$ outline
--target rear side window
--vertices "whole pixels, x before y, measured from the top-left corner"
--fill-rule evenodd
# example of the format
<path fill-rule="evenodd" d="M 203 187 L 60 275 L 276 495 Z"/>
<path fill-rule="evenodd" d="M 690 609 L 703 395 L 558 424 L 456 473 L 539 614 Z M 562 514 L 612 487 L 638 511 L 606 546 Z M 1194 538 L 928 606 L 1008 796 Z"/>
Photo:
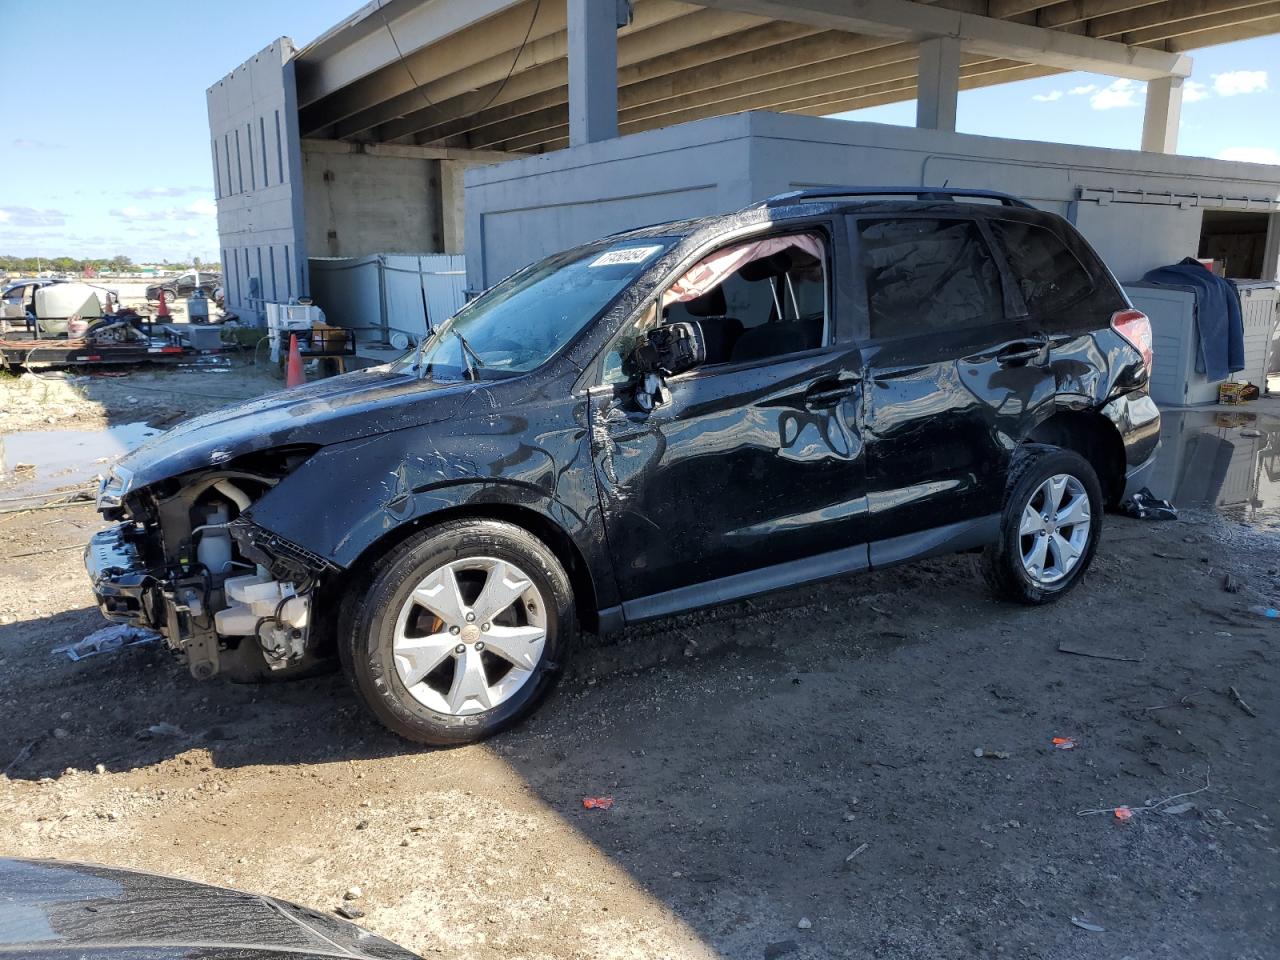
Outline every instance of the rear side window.
<path fill-rule="evenodd" d="M 1042 226 L 1018 221 L 992 220 L 990 226 L 1000 246 L 1004 249 L 1011 270 L 1031 314 L 1041 316 L 1053 316 L 1077 304 L 1092 293 L 1095 285 L 1088 271 L 1057 235 Z"/>
<path fill-rule="evenodd" d="M 1004 312 L 999 271 L 975 222 L 967 220 L 913 219 L 870 219 L 858 221 L 860 259 L 866 282 L 871 336 L 877 339 L 933 334 L 1002 321 Z"/>

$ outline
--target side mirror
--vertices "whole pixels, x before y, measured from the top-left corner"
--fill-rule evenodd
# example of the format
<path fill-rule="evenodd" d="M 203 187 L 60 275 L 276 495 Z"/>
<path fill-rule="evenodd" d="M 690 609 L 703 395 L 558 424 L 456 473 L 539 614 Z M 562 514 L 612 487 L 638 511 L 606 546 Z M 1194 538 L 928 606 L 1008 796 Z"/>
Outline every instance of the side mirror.
<path fill-rule="evenodd" d="M 656 374 L 662 376 L 674 376 L 702 364 L 706 358 L 705 340 L 700 325 L 695 321 L 685 321 L 658 326 L 649 331 L 635 349 L 634 356 L 636 366 L 642 374 Z"/>

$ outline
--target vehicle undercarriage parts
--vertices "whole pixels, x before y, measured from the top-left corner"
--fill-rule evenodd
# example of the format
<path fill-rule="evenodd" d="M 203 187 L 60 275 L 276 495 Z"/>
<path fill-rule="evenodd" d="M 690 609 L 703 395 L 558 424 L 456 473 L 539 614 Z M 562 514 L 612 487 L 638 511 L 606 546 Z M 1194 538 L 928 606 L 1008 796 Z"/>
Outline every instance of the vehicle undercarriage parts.
<path fill-rule="evenodd" d="M 213 615 L 217 635 L 252 638 L 261 646 L 268 665 L 273 669 L 281 669 L 301 659 L 305 651 L 309 631 L 310 595 L 297 593 L 294 585 L 256 574 L 228 579 L 223 585 L 227 606 Z"/>

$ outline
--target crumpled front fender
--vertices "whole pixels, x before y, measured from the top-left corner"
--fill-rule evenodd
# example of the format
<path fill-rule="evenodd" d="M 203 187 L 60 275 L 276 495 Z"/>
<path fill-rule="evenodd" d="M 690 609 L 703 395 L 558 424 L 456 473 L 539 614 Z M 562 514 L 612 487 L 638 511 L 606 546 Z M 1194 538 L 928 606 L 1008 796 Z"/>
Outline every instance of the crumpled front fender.
<path fill-rule="evenodd" d="M 327 446 L 321 449 L 252 505 L 245 519 L 343 568 L 349 568 L 392 532 L 444 511 L 464 507 L 518 507 L 531 510 L 560 529 L 577 546 L 596 584 L 597 598 L 612 594 L 612 576 L 585 434 L 572 426 L 533 434 L 506 422 L 508 415 L 498 415 L 453 431 L 412 428 Z"/>

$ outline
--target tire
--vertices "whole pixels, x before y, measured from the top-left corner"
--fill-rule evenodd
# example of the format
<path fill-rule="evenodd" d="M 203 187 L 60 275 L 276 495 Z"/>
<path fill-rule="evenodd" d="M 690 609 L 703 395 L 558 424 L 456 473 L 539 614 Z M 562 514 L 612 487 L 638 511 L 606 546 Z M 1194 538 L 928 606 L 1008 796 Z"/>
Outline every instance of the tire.
<path fill-rule="evenodd" d="M 524 529 L 509 523 L 486 520 L 447 521 L 410 537 L 375 564 L 366 584 L 352 584 L 339 626 L 338 646 L 344 668 L 362 702 L 384 726 L 408 740 L 446 747 L 479 741 L 508 728 L 530 713 L 552 690 L 577 639 L 578 623 L 572 590 L 566 572 L 550 549 Z M 482 623 L 485 605 L 495 608 L 508 594 L 515 597 L 488 623 Z M 510 660 L 494 652 L 500 646 L 517 652 Z M 458 603 L 441 602 L 451 594 L 449 584 L 455 585 Z M 487 603 L 484 594 L 493 582 L 495 600 Z"/>
<path fill-rule="evenodd" d="M 1028 445 L 1015 458 L 1008 480 L 998 542 L 987 547 L 980 559 L 980 569 L 987 583 L 999 597 L 1030 605 L 1041 605 L 1060 599 L 1080 581 L 1092 561 L 1099 538 L 1104 507 L 1100 482 L 1091 464 L 1075 451 L 1043 445 Z M 1057 510 L 1047 510 L 1045 496 L 1054 496 L 1055 485 L 1046 486 L 1055 478 L 1067 478 Z M 1042 518 L 1052 512 L 1051 522 L 1030 519 L 1037 513 Z M 1088 516 L 1083 518 L 1078 509 L 1087 503 Z M 1035 575 L 1037 556 L 1040 561 L 1040 576 Z M 1075 519 L 1075 523 L 1067 524 L 1058 518 Z"/>

